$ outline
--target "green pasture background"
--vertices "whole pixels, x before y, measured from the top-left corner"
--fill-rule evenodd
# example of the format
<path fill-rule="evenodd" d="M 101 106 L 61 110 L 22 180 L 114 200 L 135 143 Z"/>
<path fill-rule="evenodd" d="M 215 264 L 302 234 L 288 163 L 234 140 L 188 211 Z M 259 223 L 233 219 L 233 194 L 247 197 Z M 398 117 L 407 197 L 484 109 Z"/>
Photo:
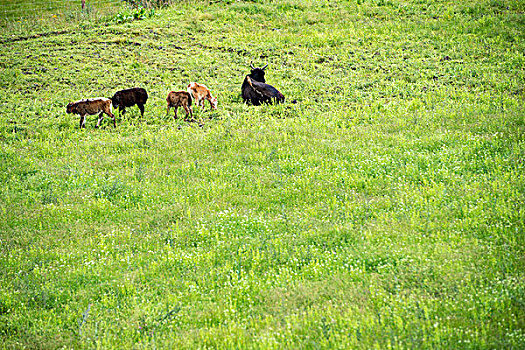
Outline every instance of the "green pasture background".
<path fill-rule="evenodd" d="M 138 17 L 130 7 L 92 17 L 72 16 L 68 21 L 9 24 L 2 28 L 0 43 L 0 345 L 6 349 L 107 348 L 126 349 L 183 348 L 312 349 L 389 348 L 520 349 L 525 347 L 524 172 L 525 3 L 521 1 L 400 1 L 261 0 L 257 1 L 183 1 Z M 66 103 L 88 97 L 109 97 L 118 90 L 136 86 L 145 87 L 150 95 L 143 120 L 135 106 L 124 116 L 117 115 L 116 129 L 107 119 L 95 130 L 96 116 L 87 117 L 86 129 L 78 129 L 79 116 L 65 114 Z M 219 99 L 218 111 L 194 109 L 197 121 L 189 123 L 166 114 L 166 94 L 172 90 L 184 90 L 190 81 L 204 82 Z M 266 78 L 287 97 L 283 105 L 253 107 L 243 104 L 239 88 L 252 60 L 255 65 L 269 64 Z"/>

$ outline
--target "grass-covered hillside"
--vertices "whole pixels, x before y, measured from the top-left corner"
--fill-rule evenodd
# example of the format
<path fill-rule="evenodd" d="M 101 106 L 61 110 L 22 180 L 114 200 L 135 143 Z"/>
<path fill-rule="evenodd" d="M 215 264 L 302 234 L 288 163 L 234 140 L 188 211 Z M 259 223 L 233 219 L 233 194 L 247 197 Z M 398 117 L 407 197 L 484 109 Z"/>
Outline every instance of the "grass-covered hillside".
<path fill-rule="evenodd" d="M 360 0 L 261 0 L 257 1 L 180 1 L 177 5 L 133 16 L 136 9 L 90 20 L 72 20 L 53 27 L 4 27 L 0 34 L 0 348 L 151 349 L 239 348 L 250 349 L 525 348 L 525 2 L 517 0 L 444 1 Z M 108 118 L 95 130 L 96 116 L 88 116 L 85 129 L 79 129 L 79 116 L 65 113 L 68 102 L 91 97 L 110 97 L 118 90 L 136 86 L 145 87 L 150 95 L 143 120 L 134 106 L 113 126 Z M 195 109 L 196 123 L 166 116 L 166 96 L 170 90 L 184 90 L 190 81 L 205 83 L 220 102 L 217 111 Z M 252 61 L 257 67 L 269 63 L 265 79 L 287 96 L 285 104 L 255 107 L 243 104 L 239 89 Z"/>

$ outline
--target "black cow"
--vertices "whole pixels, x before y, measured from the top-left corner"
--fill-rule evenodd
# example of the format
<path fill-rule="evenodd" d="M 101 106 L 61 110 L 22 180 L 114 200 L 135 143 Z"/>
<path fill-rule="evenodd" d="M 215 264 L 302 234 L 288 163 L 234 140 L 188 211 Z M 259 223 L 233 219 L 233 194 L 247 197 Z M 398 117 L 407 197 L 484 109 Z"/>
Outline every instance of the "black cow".
<path fill-rule="evenodd" d="M 271 104 L 275 101 L 276 104 L 284 102 L 285 98 L 275 87 L 265 83 L 264 70 L 268 65 L 261 68 L 257 68 L 250 64 L 251 69 L 251 73 L 245 77 L 242 86 L 242 98 L 246 103 L 250 102 L 256 106 L 265 103 Z"/>
<path fill-rule="evenodd" d="M 133 106 L 136 104 L 140 110 L 142 118 L 144 113 L 144 105 L 148 98 L 148 94 L 144 88 L 133 88 L 117 91 L 111 99 L 114 108 L 118 107 L 121 114 L 125 114 L 125 108 Z"/>

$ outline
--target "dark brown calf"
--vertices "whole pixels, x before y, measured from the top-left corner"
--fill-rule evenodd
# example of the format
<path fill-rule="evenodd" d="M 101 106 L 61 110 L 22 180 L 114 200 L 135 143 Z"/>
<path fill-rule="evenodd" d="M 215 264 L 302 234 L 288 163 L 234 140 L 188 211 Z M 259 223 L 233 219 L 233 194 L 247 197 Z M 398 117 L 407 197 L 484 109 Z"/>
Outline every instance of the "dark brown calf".
<path fill-rule="evenodd" d="M 66 108 L 66 113 L 72 113 L 80 115 L 80 128 L 85 128 L 85 116 L 90 115 L 99 114 L 99 118 L 95 128 L 99 128 L 100 123 L 104 117 L 103 114 L 105 114 L 112 118 L 113 120 L 114 127 L 116 127 L 115 117 L 112 112 L 112 103 L 111 99 L 105 98 L 95 98 L 91 99 L 85 99 L 74 102 L 69 103 Z"/>
<path fill-rule="evenodd" d="M 188 114 L 193 120 L 192 107 L 191 109 L 192 101 L 191 96 L 188 92 L 184 91 L 170 91 L 167 97 L 167 116 L 171 107 L 175 107 L 175 112 L 174 119 L 177 119 L 177 113 L 178 107 L 182 106 L 186 112 L 186 116 L 185 120 L 188 121 Z"/>
<path fill-rule="evenodd" d="M 121 114 L 125 114 L 125 108 L 134 106 L 136 103 L 141 113 L 142 118 L 144 114 L 144 105 L 148 98 L 148 94 L 144 88 L 132 88 L 130 89 L 120 90 L 115 93 L 111 99 L 114 108 L 118 107 Z"/>

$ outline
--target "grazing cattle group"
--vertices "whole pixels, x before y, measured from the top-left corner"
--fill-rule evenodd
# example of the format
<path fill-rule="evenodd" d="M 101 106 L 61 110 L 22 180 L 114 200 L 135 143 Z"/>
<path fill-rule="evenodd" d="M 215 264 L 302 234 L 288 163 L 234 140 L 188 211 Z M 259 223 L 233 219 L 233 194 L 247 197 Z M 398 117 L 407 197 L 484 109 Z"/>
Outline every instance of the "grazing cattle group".
<path fill-rule="evenodd" d="M 118 107 L 120 114 L 124 115 L 126 111 L 126 107 L 138 106 L 142 118 L 144 115 L 144 106 L 148 99 L 148 93 L 144 88 L 137 87 L 118 91 L 110 98 L 97 98 L 85 99 L 69 103 L 66 108 L 66 112 L 80 115 L 80 128 L 85 128 L 85 116 L 98 114 L 99 118 L 95 128 L 98 128 L 105 114 L 113 119 L 113 124 L 116 128 L 116 121 L 111 109 Z M 264 70 L 268 65 L 261 68 L 257 68 L 250 64 L 251 69 L 251 73 L 245 77 L 241 89 L 241 94 L 245 103 L 250 103 L 256 107 L 262 104 L 283 103 L 285 99 L 282 93 L 278 91 L 275 87 L 266 83 Z M 185 122 L 193 119 L 192 100 L 195 100 L 195 106 L 201 106 L 205 110 L 205 101 L 208 101 L 211 109 L 217 109 L 218 100 L 211 93 L 206 85 L 192 82 L 187 87 L 187 91 L 170 91 L 166 99 L 167 103 L 167 115 L 169 114 L 170 108 L 174 107 L 174 118 L 177 119 L 177 112 L 179 107 L 183 107 L 186 114 Z"/>

